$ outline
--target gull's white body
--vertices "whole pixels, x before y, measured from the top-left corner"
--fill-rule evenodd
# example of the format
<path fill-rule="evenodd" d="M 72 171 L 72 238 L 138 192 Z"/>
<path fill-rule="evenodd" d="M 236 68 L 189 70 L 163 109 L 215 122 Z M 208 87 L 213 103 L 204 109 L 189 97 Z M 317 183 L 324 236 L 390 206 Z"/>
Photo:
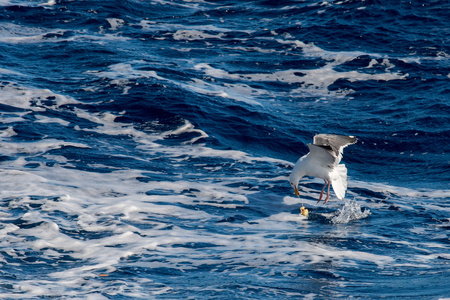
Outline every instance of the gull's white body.
<path fill-rule="evenodd" d="M 299 196 L 298 188 L 298 184 L 301 178 L 305 176 L 309 176 L 323 179 L 325 183 L 319 198 L 319 203 L 322 197 L 324 189 L 328 184 L 327 196 L 324 203 L 328 202 L 330 186 L 331 184 L 338 199 L 344 199 L 347 188 L 347 170 L 344 164 L 339 164 L 342 158 L 343 150 L 348 145 L 356 143 L 357 139 L 352 136 L 347 136 L 327 134 L 319 134 L 314 137 L 314 144 L 307 144 L 310 150 L 308 154 L 300 158 L 295 165 L 290 177 L 290 184 L 294 187 L 296 196 Z"/>

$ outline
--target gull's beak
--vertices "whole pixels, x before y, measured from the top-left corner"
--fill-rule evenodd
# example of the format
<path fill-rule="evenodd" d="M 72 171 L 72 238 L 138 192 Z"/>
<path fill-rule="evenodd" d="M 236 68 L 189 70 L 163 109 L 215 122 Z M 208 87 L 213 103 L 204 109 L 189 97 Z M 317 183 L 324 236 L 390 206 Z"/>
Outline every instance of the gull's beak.
<path fill-rule="evenodd" d="M 299 196 L 299 191 L 297 186 L 294 187 L 295 193 L 295 194 L 298 198 Z"/>

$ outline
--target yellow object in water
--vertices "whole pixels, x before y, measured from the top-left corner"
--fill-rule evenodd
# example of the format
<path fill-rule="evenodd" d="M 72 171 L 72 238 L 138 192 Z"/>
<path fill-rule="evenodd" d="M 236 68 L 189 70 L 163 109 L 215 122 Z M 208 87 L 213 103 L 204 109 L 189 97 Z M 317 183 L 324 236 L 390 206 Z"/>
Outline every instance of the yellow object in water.
<path fill-rule="evenodd" d="M 303 205 L 300 209 L 300 214 L 305 216 L 308 217 L 309 215 L 308 209 L 306 209 Z"/>

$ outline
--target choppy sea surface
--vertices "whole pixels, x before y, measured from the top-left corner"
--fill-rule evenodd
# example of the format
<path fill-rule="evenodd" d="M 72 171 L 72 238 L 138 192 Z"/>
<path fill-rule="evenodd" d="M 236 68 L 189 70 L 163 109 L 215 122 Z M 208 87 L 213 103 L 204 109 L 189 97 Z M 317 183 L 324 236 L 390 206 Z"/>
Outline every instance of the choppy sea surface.
<path fill-rule="evenodd" d="M 417 1 L 353 0 L 331 1 L 228 1 L 176 0 L 82 1 L 54 0 L 48 1 L 2 0 L 0 6 L 0 299 L 359 299 L 450 299 L 450 51 L 449 2 L 444 0 Z M 301 182 L 299 199 L 294 195 L 287 179 L 296 160 L 308 151 L 306 146 L 318 132 L 357 135 L 359 142 L 345 149 L 343 161 L 348 168 L 349 186 L 344 202 L 333 196 L 326 205 L 316 203 L 323 181 L 309 177 Z M 309 209 L 309 218 L 299 215 L 301 205 Z"/>

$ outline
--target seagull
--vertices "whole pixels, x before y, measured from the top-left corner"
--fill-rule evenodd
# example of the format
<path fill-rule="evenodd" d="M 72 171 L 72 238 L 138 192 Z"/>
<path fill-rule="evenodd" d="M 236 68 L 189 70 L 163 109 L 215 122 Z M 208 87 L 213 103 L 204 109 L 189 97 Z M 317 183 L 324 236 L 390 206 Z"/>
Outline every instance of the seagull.
<path fill-rule="evenodd" d="M 343 148 L 357 142 L 357 138 L 350 136 L 330 134 L 318 134 L 314 136 L 313 144 L 308 143 L 309 153 L 299 159 L 296 163 L 289 179 L 290 183 L 294 189 L 296 196 L 299 196 L 298 186 L 300 179 L 306 176 L 320 178 L 324 180 L 324 185 L 319 197 L 318 204 L 322 199 L 325 189 L 328 185 L 327 194 L 323 204 L 328 202 L 330 191 L 330 185 L 332 185 L 337 198 L 341 200 L 344 198 L 347 187 L 347 169 L 344 164 L 340 164 L 343 153 Z"/>

